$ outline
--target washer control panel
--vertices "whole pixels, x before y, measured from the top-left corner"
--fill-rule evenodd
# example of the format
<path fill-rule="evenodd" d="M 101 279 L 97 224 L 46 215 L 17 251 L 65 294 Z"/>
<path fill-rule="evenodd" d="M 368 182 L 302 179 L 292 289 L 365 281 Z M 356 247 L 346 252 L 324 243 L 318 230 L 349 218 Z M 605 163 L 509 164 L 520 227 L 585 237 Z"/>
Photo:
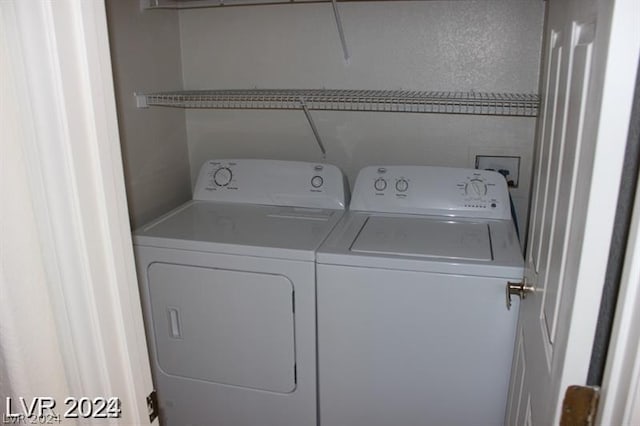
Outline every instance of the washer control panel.
<path fill-rule="evenodd" d="M 229 202 L 320 208 L 344 209 L 347 201 L 348 191 L 345 178 L 340 170 L 335 166 L 326 164 L 289 161 L 253 159 L 213 159 L 204 163 L 200 170 L 194 191 L 194 200 Z"/>
<path fill-rule="evenodd" d="M 508 189 L 504 177 L 497 172 L 473 169 L 421 166 L 370 166 L 361 170 L 355 182 L 351 206 L 351 210 L 397 213 L 432 214 L 437 215 L 507 219 L 511 218 Z"/>

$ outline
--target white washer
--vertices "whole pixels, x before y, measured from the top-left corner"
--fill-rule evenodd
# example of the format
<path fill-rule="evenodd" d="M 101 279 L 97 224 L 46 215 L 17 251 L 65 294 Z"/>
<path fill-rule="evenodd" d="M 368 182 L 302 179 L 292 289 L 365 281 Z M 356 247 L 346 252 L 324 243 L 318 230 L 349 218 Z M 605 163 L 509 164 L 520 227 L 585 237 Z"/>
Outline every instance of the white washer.
<path fill-rule="evenodd" d="M 201 169 L 194 193 L 194 199 L 137 231 L 134 236 L 136 258 L 147 336 L 162 420 L 164 425 L 281 426 L 317 425 L 316 364 L 315 252 L 342 215 L 345 205 L 345 181 L 339 169 L 332 165 L 268 160 L 208 160 Z"/>
<path fill-rule="evenodd" d="M 317 274 L 319 415 L 321 426 L 381 426 L 472 425 L 492 426 L 503 424 L 518 311 L 518 301 L 507 311 L 505 292 L 507 281 L 523 279 L 523 260 L 511 215 L 505 179 L 498 173 L 471 169 L 403 166 L 376 166 L 362 169 L 356 180 L 350 209 L 317 253 Z"/>

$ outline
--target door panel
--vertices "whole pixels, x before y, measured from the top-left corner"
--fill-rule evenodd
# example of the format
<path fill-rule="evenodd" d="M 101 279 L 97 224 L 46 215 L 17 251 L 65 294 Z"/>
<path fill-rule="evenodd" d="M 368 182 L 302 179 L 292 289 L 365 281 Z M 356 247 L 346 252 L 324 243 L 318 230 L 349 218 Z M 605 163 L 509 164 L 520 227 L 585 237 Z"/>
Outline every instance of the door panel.
<path fill-rule="evenodd" d="M 526 426 L 532 426 L 533 423 L 532 418 L 531 405 L 531 401 L 530 396 L 527 400 L 526 410 L 523 418 L 520 424 L 524 424 Z"/>
<path fill-rule="evenodd" d="M 546 27 L 545 69 L 542 84 L 542 107 L 539 125 L 530 225 L 525 270 L 525 282 L 534 289 L 521 304 L 506 420 L 507 425 L 546 425 L 559 423 L 561 403 L 566 387 L 572 384 L 585 385 L 607 260 L 615 211 L 617 191 L 626 141 L 629 116 L 635 75 L 616 66 L 630 55 L 635 59 L 629 63 L 637 66 L 638 42 L 624 54 L 621 46 L 629 43 L 622 30 L 616 39 L 617 49 L 609 48 L 611 34 L 617 31 L 613 23 L 614 15 L 629 14 L 633 7 L 631 1 L 601 2 L 594 0 L 560 0 L 550 2 Z M 613 111 L 625 111 L 617 115 Z"/>
<path fill-rule="evenodd" d="M 219 383 L 285 393 L 293 390 L 295 386 L 295 374 L 294 325 L 292 283 L 282 275 L 238 271 L 161 263 L 152 263 L 148 269 L 148 278 L 153 326 L 159 367 L 167 374 Z"/>
<path fill-rule="evenodd" d="M 515 345 L 514 361 L 514 375 L 511 380 L 509 396 L 509 400 L 507 408 L 508 417 L 506 423 L 507 425 L 516 424 L 521 409 L 520 405 L 524 382 L 524 376 L 526 372 L 526 362 L 524 354 L 524 343 L 521 332 L 517 337 Z"/>
<path fill-rule="evenodd" d="M 546 179 L 536 179 L 535 193 L 532 206 L 532 225 L 529 239 L 531 248 L 528 260 L 533 264 L 535 272 L 538 273 L 540 268 L 539 261 L 543 246 L 543 241 L 540 231 L 545 220 L 544 214 L 547 198 L 551 156 L 547 156 L 547 151 L 553 148 L 556 117 L 555 113 L 558 103 L 558 94 L 560 82 L 560 68 L 562 64 L 562 47 L 560 43 L 561 33 L 551 30 L 549 59 L 546 74 L 546 87 L 542 120 L 541 125 L 541 132 L 546 140 L 550 141 L 548 146 L 544 145 L 539 146 L 536 176 L 545 176 Z"/>
<path fill-rule="evenodd" d="M 581 148 L 590 68 L 591 64 L 591 52 L 595 27 L 594 23 L 584 24 L 573 23 L 572 36 L 572 59 L 571 76 L 568 82 L 571 96 L 569 100 L 566 128 L 566 139 L 575 142 L 567 145 L 567 149 L 563 154 L 562 165 L 559 169 L 557 183 L 559 197 L 555 204 L 554 224 L 558 229 L 558 237 L 554 238 L 549 250 L 550 263 L 547 272 L 547 282 L 558 283 L 549 287 L 544 296 L 543 314 L 548 329 L 549 339 L 552 344 L 557 327 L 557 316 L 562 293 L 565 261 L 567 257 L 569 230 L 573 227 L 572 218 L 580 159 L 579 153 Z"/>
<path fill-rule="evenodd" d="M 531 258 L 536 264 L 536 271 L 538 275 L 538 286 L 542 291 L 543 299 L 541 317 L 542 332 L 545 336 L 547 358 L 549 359 L 552 351 L 552 340 L 550 331 L 551 327 L 543 309 L 545 305 L 544 301 L 549 294 L 557 292 L 555 284 L 549 282 L 549 264 L 554 254 L 549 242 L 555 234 L 557 221 L 557 209 L 558 201 L 561 196 L 560 187 L 560 177 L 565 164 L 561 161 L 564 153 L 566 139 L 565 135 L 569 94 L 569 81 L 571 77 L 572 59 L 570 54 L 562 67 L 562 53 L 564 49 L 560 44 L 563 40 L 559 37 L 562 33 L 558 31 L 553 31 L 558 36 L 555 41 L 557 45 L 558 59 L 558 64 L 556 80 L 559 94 L 557 102 L 554 106 L 554 110 L 548 112 L 554 116 L 554 125 L 549 141 L 549 154 L 546 159 L 540 158 L 540 162 L 544 160 L 549 166 L 548 172 L 545 177 L 545 189 L 541 228 L 542 228 L 537 257 Z"/>

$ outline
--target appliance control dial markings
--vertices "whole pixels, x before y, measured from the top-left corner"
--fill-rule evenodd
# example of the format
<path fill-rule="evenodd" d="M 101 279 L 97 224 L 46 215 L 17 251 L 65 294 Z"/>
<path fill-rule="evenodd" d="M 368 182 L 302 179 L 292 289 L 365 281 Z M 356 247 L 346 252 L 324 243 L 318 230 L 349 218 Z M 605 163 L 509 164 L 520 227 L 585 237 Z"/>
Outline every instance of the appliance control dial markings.
<path fill-rule="evenodd" d="M 323 185 L 324 181 L 321 175 L 316 175 L 311 178 L 311 182 L 310 182 L 313 188 L 319 188 Z"/>
<path fill-rule="evenodd" d="M 226 186 L 232 181 L 233 175 L 231 169 L 227 167 L 220 167 L 214 172 L 213 179 L 214 183 L 218 186 Z"/>
<path fill-rule="evenodd" d="M 405 192 L 408 190 L 409 184 L 406 178 L 400 178 L 396 183 L 396 190 L 399 192 Z"/>
<path fill-rule="evenodd" d="M 465 193 L 474 197 L 481 197 L 487 194 L 487 185 L 482 179 L 474 178 L 467 182 L 465 186 Z"/>
<path fill-rule="evenodd" d="M 379 178 L 375 180 L 374 185 L 375 190 L 380 191 L 384 191 L 387 187 L 387 181 L 383 178 Z"/>

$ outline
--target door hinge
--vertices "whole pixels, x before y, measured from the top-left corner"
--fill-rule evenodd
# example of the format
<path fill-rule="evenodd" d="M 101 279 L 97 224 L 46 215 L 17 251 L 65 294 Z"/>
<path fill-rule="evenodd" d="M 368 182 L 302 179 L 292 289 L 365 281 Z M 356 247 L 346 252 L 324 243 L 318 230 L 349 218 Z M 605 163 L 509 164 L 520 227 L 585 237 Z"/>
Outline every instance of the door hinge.
<path fill-rule="evenodd" d="M 591 426 L 595 424 L 597 409 L 599 399 L 600 387 L 571 385 L 567 388 L 562 405 L 562 410 L 560 422 L 560 426 Z"/>
<path fill-rule="evenodd" d="M 146 398 L 147 405 L 149 417 L 149 421 L 152 422 L 158 417 L 158 406 L 157 395 L 156 390 L 153 390 Z"/>

